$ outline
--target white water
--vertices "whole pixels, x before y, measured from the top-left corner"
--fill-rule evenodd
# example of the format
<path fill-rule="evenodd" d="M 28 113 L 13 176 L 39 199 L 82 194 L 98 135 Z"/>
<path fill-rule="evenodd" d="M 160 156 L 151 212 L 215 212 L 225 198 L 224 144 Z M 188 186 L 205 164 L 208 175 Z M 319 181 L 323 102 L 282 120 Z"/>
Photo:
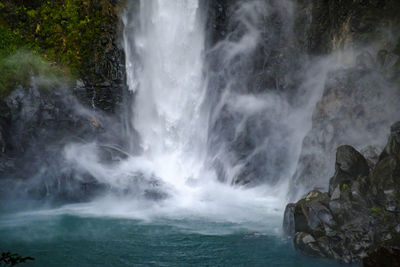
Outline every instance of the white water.
<path fill-rule="evenodd" d="M 208 217 L 245 220 L 252 216 L 267 213 L 267 205 L 272 209 L 283 206 L 283 201 L 271 197 L 271 189 L 268 193 L 264 187 L 253 190 L 246 190 L 219 183 L 214 170 L 207 165 L 208 110 L 202 108 L 207 84 L 204 70 L 205 22 L 202 16 L 198 0 L 177 0 L 173 1 L 153 0 L 141 0 L 140 5 L 140 15 L 135 30 L 125 28 L 125 49 L 127 57 L 127 69 L 131 71 L 128 81 L 129 89 L 136 93 L 133 109 L 132 123 L 141 136 L 142 157 L 151 165 L 149 172 L 164 182 L 172 196 L 161 204 L 165 211 L 157 209 L 156 214 L 166 216 L 183 213 Z M 130 24 L 128 16 L 124 16 L 126 25 Z M 131 51 L 135 51 L 137 56 L 133 56 Z"/>
<path fill-rule="evenodd" d="M 198 0 L 140 0 L 139 15 L 129 6 L 123 18 L 125 26 L 124 33 L 124 47 L 126 55 L 127 83 L 134 96 L 128 121 L 140 136 L 140 152 L 128 151 L 139 156 L 133 156 L 112 165 L 104 165 L 98 157 L 99 152 L 96 144 L 76 145 L 67 147 L 65 155 L 67 160 L 73 163 L 74 167 L 89 173 L 99 181 L 120 192 L 130 191 L 129 194 L 106 196 L 90 204 L 68 206 L 61 211 L 92 215 L 126 217 L 147 220 L 158 218 L 180 219 L 185 218 L 202 218 L 215 221 L 239 223 L 277 221 L 270 218 L 280 218 L 286 201 L 287 180 L 274 186 L 263 185 L 250 189 L 230 184 L 241 165 L 236 166 L 227 161 L 223 164 L 231 177 L 225 184 L 217 181 L 217 174 L 212 166 L 213 157 L 208 150 L 209 119 L 219 115 L 209 113 L 221 111 L 206 103 L 207 73 L 205 61 L 205 21 L 202 15 Z M 228 93 L 229 104 L 245 117 L 272 109 L 281 99 L 276 96 L 232 96 Z M 249 34 L 238 41 L 237 49 L 226 54 L 224 61 L 227 65 L 235 57 L 231 54 L 250 53 L 255 47 L 254 42 L 259 42 L 258 34 L 245 15 L 245 23 L 249 28 Z M 155 180 L 158 185 L 156 189 L 168 195 L 166 199 L 158 201 L 148 201 L 142 197 L 145 190 L 152 189 L 148 183 Z M 259 4 L 256 0 L 257 5 L 244 6 L 243 11 L 248 12 L 254 10 L 260 13 Z M 136 135 L 132 132 L 128 136 L 134 141 Z M 266 149 L 263 143 L 257 150 Z M 239 123 L 238 128 L 243 127 L 243 123 Z"/>
<path fill-rule="evenodd" d="M 137 90 L 133 106 L 133 125 L 140 135 L 144 157 L 154 164 L 155 175 L 162 178 L 166 182 L 177 187 L 183 186 L 187 179 L 198 179 L 203 168 L 202 163 L 204 162 L 207 132 L 207 127 L 203 122 L 200 110 L 204 88 L 203 66 L 204 34 L 203 24 L 199 15 L 199 3 L 195 0 L 179 0 L 175 1 L 140 1 L 140 21 L 134 39 L 134 46 L 139 58 L 127 58 L 128 63 L 136 60 L 140 62 L 140 67 L 136 71 L 137 77 L 128 84 L 131 91 Z"/>

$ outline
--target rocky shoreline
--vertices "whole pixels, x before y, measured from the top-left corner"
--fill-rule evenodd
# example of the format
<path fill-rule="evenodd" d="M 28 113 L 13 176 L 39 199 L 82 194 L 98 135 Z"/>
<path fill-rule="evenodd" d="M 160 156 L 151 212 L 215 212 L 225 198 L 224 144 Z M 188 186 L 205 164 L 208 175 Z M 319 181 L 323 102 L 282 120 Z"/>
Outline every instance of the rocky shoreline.
<path fill-rule="evenodd" d="M 360 153 L 352 147 L 346 145 L 338 147 L 336 154 L 335 173 L 329 182 L 329 191 L 324 193 L 314 189 L 297 202 L 288 204 L 285 211 L 283 224 L 284 232 L 292 238 L 296 249 L 310 256 L 331 258 L 345 263 L 362 262 L 362 266 L 400 266 L 400 132 L 400 121 L 392 125 L 389 139 L 386 146 L 375 162 L 371 159 L 367 159 Z"/>

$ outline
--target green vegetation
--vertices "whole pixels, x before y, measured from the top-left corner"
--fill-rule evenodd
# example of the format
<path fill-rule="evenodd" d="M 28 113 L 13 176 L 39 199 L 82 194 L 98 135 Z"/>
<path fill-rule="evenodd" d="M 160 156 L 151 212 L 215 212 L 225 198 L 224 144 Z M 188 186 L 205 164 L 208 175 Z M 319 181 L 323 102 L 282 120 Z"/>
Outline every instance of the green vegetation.
<path fill-rule="evenodd" d="M 110 32 L 106 28 L 115 28 L 114 20 L 117 11 L 111 0 L 98 1 L 90 0 L 50 0 L 46 1 L 32 0 L 28 1 L 20 0 L 0 0 L 0 92 L 1 96 L 7 95 L 16 83 L 24 84 L 31 74 L 51 74 L 60 73 L 61 68 L 63 76 L 81 76 L 89 70 L 93 71 L 93 64 L 106 47 L 108 42 L 101 41 L 105 38 L 111 39 Z M 24 62 L 18 60 L 28 60 Z"/>
<path fill-rule="evenodd" d="M 380 207 L 375 206 L 374 205 L 371 209 L 372 212 L 376 213 L 380 213 L 382 211 Z"/>
<path fill-rule="evenodd" d="M 343 184 L 342 186 L 342 190 L 348 190 L 349 189 L 349 185 L 347 184 Z"/>
<path fill-rule="evenodd" d="M 24 45 L 23 39 L 19 36 L 14 34 L 9 28 L 5 27 L 2 25 L 0 25 L 0 37 L 1 35 L 0 42 L 0 58 L 3 58 L 15 52 L 16 50 Z"/>
<path fill-rule="evenodd" d="M 13 253 L 9 252 L 2 252 L 0 258 L 0 266 L 14 266 L 21 263 L 25 263 L 29 261 L 33 261 L 35 259 L 31 257 L 23 257 L 18 254 Z"/>
<path fill-rule="evenodd" d="M 17 50 L 12 56 L 4 57 L 0 60 L 0 97 L 5 97 L 11 92 L 9 91 L 19 85 L 29 86 L 32 75 L 33 76 L 37 77 L 37 84 L 42 89 L 49 88 L 49 85 L 61 85 L 67 82 L 67 78 L 60 78 L 65 76 L 63 72 L 55 66 L 51 66 L 50 63 L 38 55 L 26 50 Z"/>

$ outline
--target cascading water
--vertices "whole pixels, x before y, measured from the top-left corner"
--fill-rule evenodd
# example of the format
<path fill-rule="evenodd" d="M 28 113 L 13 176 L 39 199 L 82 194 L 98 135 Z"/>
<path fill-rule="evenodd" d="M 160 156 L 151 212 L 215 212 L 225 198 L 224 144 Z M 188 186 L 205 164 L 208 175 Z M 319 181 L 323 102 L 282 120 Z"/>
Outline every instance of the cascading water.
<path fill-rule="evenodd" d="M 122 18 L 124 24 L 123 41 L 126 58 L 127 83 L 129 90 L 124 112 L 125 132 L 112 129 L 105 130 L 107 137 L 96 141 L 83 140 L 66 144 L 60 156 L 63 174 L 75 187 L 64 189 L 73 191 L 82 184 L 94 191 L 95 201 L 74 206 L 79 211 L 137 218 L 197 216 L 211 220 L 244 221 L 261 223 L 272 214 L 279 228 L 279 216 L 285 203 L 289 180 L 295 169 L 303 138 L 310 127 L 312 110 L 321 93 L 326 72 L 320 63 L 308 67 L 305 61 L 294 60 L 292 55 L 301 55 L 294 40 L 291 1 L 240 1 L 230 4 L 223 37 L 211 41 L 213 18 L 209 17 L 212 2 L 195 0 L 143 0 L 128 2 Z M 119 127 L 120 123 L 108 118 L 109 128 Z M 53 179 L 52 170 L 40 167 Z M 92 112 L 82 108 L 81 112 L 91 116 Z"/>
<path fill-rule="evenodd" d="M 313 106 L 323 85 L 323 81 L 299 85 L 297 104 L 291 103 L 289 95 L 275 90 L 279 89 L 290 90 L 291 73 L 287 72 L 284 80 L 275 69 L 289 64 L 284 60 L 274 58 L 276 43 L 282 36 L 290 42 L 292 37 L 290 17 L 291 4 L 283 5 L 276 2 L 250 1 L 234 5 L 230 33 L 227 37 L 210 46 L 206 40 L 206 17 L 203 13 L 206 7 L 196 0 L 177 0 L 173 1 L 151 0 L 129 2 L 123 18 L 124 26 L 123 42 L 126 55 L 127 82 L 133 99 L 128 105 L 127 130 L 126 137 L 131 144 L 127 152 L 127 157 L 111 164 L 104 163 L 99 157 L 98 144 L 74 145 L 67 147 L 65 154 L 74 169 L 83 170 L 117 194 L 107 194 L 106 207 L 117 205 L 120 209 L 112 209 L 114 213 L 136 217 L 167 216 L 197 216 L 227 220 L 261 221 L 271 214 L 279 214 L 285 202 L 289 178 L 295 168 L 303 137 L 308 129 Z M 261 48 L 277 63 L 264 62 L 265 73 L 252 73 L 252 69 L 258 69 L 260 62 L 255 56 Z M 278 31 L 269 19 L 277 16 L 283 22 Z M 157 200 L 149 211 L 147 202 L 148 198 Z M 272 44 L 260 48 L 267 36 Z M 110 202 L 110 195 L 118 202 Z M 258 81 L 265 75 L 267 81 Z M 317 64 L 316 69 L 321 73 L 321 68 Z"/>
<path fill-rule="evenodd" d="M 128 82 L 130 90 L 136 92 L 135 98 L 132 104 L 132 124 L 139 134 L 143 156 L 154 164 L 155 175 L 176 186 L 185 183 L 187 179 L 197 179 L 200 174 L 204 160 L 204 151 L 207 134 L 207 126 L 202 122 L 201 105 L 204 93 L 203 61 L 204 43 L 204 26 L 199 13 L 200 8 L 197 0 L 181 1 L 140 1 L 140 20 L 134 32 L 125 29 L 125 39 L 129 39 L 133 33 L 133 42 L 125 41 L 126 51 L 133 50 L 140 56 L 135 57 L 127 55 L 127 66 L 133 66 L 135 61 L 140 62 L 138 67 L 130 72 Z"/>
<path fill-rule="evenodd" d="M 258 210 L 257 214 L 267 213 L 265 205 L 272 202 L 271 211 L 277 207 L 283 205 L 283 201 L 275 199 L 270 188 L 267 195 L 265 187 L 246 190 L 232 187 L 229 183 L 220 183 L 213 165 L 213 156 L 208 152 L 210 114 L 212 107 L 206 103 L 208 86 L 205 68 L 205 19 L 200 2 L 196 0 L 158 1 L 148 1 L 142 0 L 138 8 L 133 2 L 124 15 L 124 47 L 126 54 L 127 79 L 130 91 L 135 94 L 131 107 L 130 127 L 139 133 L 141 150 L 138 157 L 129 159 L 131 166 L 124 165 L 133 173 L 140 172 L 161 182 L 161 190 L 166 191 L 169 196 L 164 202 L 167 213 L 174 213 L 178 210 L 212 214 L 227 218 L 238 216 L 237 212 L 230 210 L 233 208 L 242 210 L 241 220 L 250 216 L 243 209 L 251 210 L 252 202 Z M 138 160 L 145 163 L 136 170 Z M 163 213 L 158 209 L 157 214 Z M 170 212 L 169 208 L 175 211 Z"/>
<path fill-rule="evenodd" d="M 286 200 L 289 179 L 295 168 L 304 135 L 310 126 L 311 113 L 323 86 L 324 69 L 318 64 L 310 68 L 302 81 L 293 88 L 293 70 L 298 66 L 283 58 L 282 51 L 293 54 L 291 11 L 290 1 L 273 0 L 269 1 L 238 1 L 232 5 L 232 21 L 227 23 L 227 34 L 220 40 L 208 41 L 206 8 L 213 1 L 191 0 L 142 0 L 127 2 L 127 7 L 122 17 L 124 23 L 123 42 L 126 58 L 127 81 L 130 96 L 125 112 L 126 132 L 115 138 L 125 138 L 125 148 L 98 142 L 80 142 L 66 145 L 63 154 L 63 168 L 72 170 L 75 179 L 100 185 L 103 190 L 90 202 L 65 205 L 59 208 L 22 213 L 8 217 L 0 223 L 0 235 L 8 237 L 8 247 L 19 246 L 21 238 L 20 232 L 28 225 L 32 233 L 23 235 L 25 252 L 39 254 L 29 243 L 34 241 L 40 254 L 43 249 L 51 252 L 40 263 L 48 262 L 54 257 L 56 265 L 69 265 L 73 262 L 96 263 L 108 260 L 109 265 L 155 264 L 168 265 L 264 265 L 272 259 L 275 264 L 292 265 L 299 260 L 292 249 L 292 258 L 281 253 L 290 248 L 281 237 L 281 217 Z M 54 250 L 59 241 L 78 259 L 58 255 Z M 107 259 L 98 250 L 102 243 L 107 250 Z M 182 260 L 182 251 L 187 252 L 187 259 Z M 104 149 L 113 153 L 104 155 Z M 315 81 L 314 76 L 323 77 Z M 115 246 L 109 246 L 111 240 Z"/>
<path fill-rule="evenodd" d="M 348 127 L 355 122 L 353 106 L 349 103 L 342 107 L 341 98 L 361 98 L 359 107 L 369 108 L 370 117 L 390 117 L 398 105 L 397 101 L 388 101 L 397 89 L 388 84 L 385 97 L 378 90 L 386 78 L 370 84 L 371 79 L 388 75 L 384 67 L 369 78 L 369 59 L 362 57 L 356 73 L 363 73 L 362 83 L 356 84 L 358 93 L 349 97 L 347 82 L 353 82 L 346 68 L 334 72 L 343 65 L 335 54 L 315 59 L 305 50 L 305 42 L 312 41 L 307 35 L 314 31 L 309 8 L 299 9 L 293 5 L 304 1 L 280 0 L 127 0 L 123 20 L 123 46 L 126 58 L 126 75 L 129 91 L 124 91 L 126 98 L 119 117 L 87 109 L 72 97 L 62 104 L 73 108 L 62 111 L 79 114 L 78 127 L 72 132 L 64 129 L 72 121 L 49 123 L 59 131 L 43 131 L 52 137 L 48 144 L 37 146 L 31 144 L 31 149 L 21 160 L 23 168 L 0 182 L 1 187 L 0 224 L 0 248 L 36 257 L 38 266 L 104 265 L 117 266 L 145 265 L 274 266 L 329 266 L 329 262 L 304 258 L 295 252 L 291 245 L 281 234 L 282 217 L 291 178 L 299 165 L 301 170 L 312 168 L 319 177 L 321 166 L 313 159 L 320 158 L 322 150 L 314 151 L 334 138 L 334 126 Z M 36 114 L 43 100 L 35 85 L 36 79 L 32 78 L 33 97 L 22 89 L 15 90 L 13 112 L 23 114 L 14 129 L 19 134 L 33 117 L 47 116 L 48 109 Z M 324 90 L 329 91 L 321 105 L 332 119 L 321 125 L 324 116 L 317 118 L 314 133 L 306 137 L 306 133 L 311 129 L 312 114 Z M 317 183 L 312 180 L 291 184 L 291 197 L 296 199 Z M 375 138 L 377 134 L 365 134 L 350 127 L 346 137 L 353 136 L 359 145 Z M 353 66 L 354 54 L 341 50 L 340 55 Z M 365 128 L 381 128 L 384 123 L 376 122 L 375 126 L 365 117 Z M 48 142 L 46 134 L 43 139 L 32 138 L 33 142 Z M 49 149 L 44 153 L 38 150 L 48 145 Z M 309 175 L 302 175 L 302 179 L 309 180 Z M 299 155 L 303 148 L 303 162 Z"/>

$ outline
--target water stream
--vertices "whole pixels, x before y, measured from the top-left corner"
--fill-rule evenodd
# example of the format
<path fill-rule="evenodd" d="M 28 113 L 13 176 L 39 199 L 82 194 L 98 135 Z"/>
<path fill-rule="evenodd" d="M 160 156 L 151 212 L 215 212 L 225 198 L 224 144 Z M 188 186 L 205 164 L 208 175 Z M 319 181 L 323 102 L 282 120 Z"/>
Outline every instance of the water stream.
<path fill-rule="evenodd" d="M 91 202 L 1 215 L 0 232 L 5 248 L 36 257 L 35 266 L 89 266 L 99 264 L 114 266 L 132 265 L 177 266 L 199 265 L 212 266 L 328 266 L 331 262 L 308 259 L 296 253 L 288 240 L 281 236 L 281 219 L 286 200 L 289 177 L 294 170 L 304 135 L 309 127 L 312 107 L 321 91 L 321 81 L 313 84 L 305 82 L 309 91 L 300 94 L 309 101 L 293 107 L 285 94 L 275 91 L 256 92 L 247 86 L 240 71 L 247 68 L 265 32 L 271 30 L 259 26 L 272 7 L 261 1 L 250 1 L 236 8 L 233 24 L 238 25 L 227 38 L 210 47 L 206 41 L 206 21 L 205 8 L 201 0 L 142 0 L 129 2 L 123 17 L 124 26 L 123 41 L 126 57 L 127 82 L 133 98 L 128 107 L 127 132 L 129 146 L 123 149 L 128 157 L 110 165 L 103 164 L 99 157 L 99 144 L 70 144 L 65 151 L 65 159 L 76 168 L 87 172 L 111 189 L 111 193 L 100 196 Z M 250 175 L 257 175 L 257 184 L 247 186 Z M 281 10 L 288 13 L 287 6 Z"/>

